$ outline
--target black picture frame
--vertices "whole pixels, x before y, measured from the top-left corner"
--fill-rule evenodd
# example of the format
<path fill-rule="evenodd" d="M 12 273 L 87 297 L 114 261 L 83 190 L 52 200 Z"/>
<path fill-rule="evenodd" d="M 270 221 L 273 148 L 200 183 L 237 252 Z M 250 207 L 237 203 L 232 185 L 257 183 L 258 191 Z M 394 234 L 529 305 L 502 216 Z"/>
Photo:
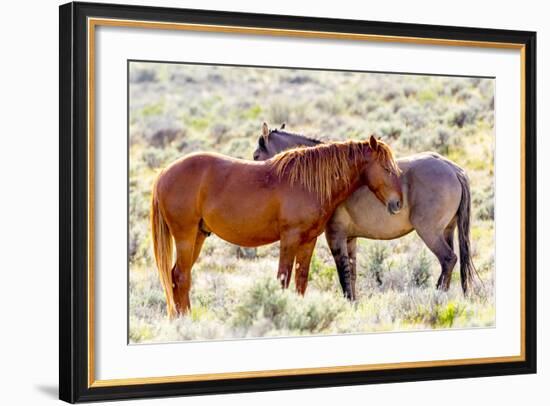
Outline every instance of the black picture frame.
<path fill-rule="evenodd" d="M 60 103 L 59 107 L 60 147 L 59 173 L 60 189 L 59 314 L 60 320 L 59 337 L 59 398 L 68 402 L 74 402 L 153 397 L 244 392 L 443 379 L 536 373 L 536 32 L 365 21 L 166 8 L 86 3 L 69 3 L 59 7 L 60 19 L 59 45 L 60 55 Z M 87 21 L 89 17 L 249 27 L 420 38 L 519 44 L 524 47 L 525 56 L 524 111 L 525 152 L 524 219 L 525 236 L 524 325 L 524 360 L 513 362 L 501 362 L 466 365 L 436 366 L 353 372 L 345 372 L 181 382 L 90 387 L 88 379 L 88 281 L 86 277 L 88 262 L 88 210 L 89 198 L 87 186 L 88 145 L 87 138 L 88 113 L 87 104 Z"/>

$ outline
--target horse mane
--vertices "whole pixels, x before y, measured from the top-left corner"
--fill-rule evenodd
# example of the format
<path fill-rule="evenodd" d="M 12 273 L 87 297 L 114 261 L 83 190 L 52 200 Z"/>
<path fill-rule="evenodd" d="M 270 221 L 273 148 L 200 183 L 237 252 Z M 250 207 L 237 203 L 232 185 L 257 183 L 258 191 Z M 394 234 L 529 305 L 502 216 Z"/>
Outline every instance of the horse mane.
<path fill-rule="evenodd" d="M 300 147 L 281 152 L 267 161 L 273 172 L 280 178 L 287 178 L 292 186 L 298 184 L 318 197 L 322 203 L 330 201 L 336 189 L 342 186 L 349 187 L 352 181 L 351 174 L 358 165 L 365 160 L 365 154 L 371 149 L 368 141 L 355 141 L 350 140 L 343 142 L 322 143 L 314 147 Z M 378 147 L 375 156 L 382 166 L 393 173 L 399 174 L 400 172 L 390 147 L 382 141 L 378 141 Z"/>
<path fill-rule="evenodd" d="M 321 144 L 325 143 L 321 140 L 313 137 L 306 136 L 302 134 L 287 132 L 288 131 L 283 131 L 279 129 L 275 129 L 270 132 L 270 134 L 273 133 L 279 134 L 284 136 L 288 136 L 298 138 L 300 138 L 306 141 L 308 141 L 315 144 Z"/>

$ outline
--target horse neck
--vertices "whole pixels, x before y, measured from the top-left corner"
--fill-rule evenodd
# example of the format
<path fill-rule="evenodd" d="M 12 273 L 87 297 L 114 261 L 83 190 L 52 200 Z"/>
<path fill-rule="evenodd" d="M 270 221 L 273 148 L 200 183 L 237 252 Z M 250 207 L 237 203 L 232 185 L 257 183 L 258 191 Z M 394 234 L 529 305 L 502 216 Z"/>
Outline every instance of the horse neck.
<path fill-rule="evenodd" d="M 322 142 L 302 136 L 298 134 L 286 133 L 273 133 L 277 135 L 277 139 L 273 141 L 273 155 L 286 150 L 289 149 L 301 146 L 310 147 L 318 145 L 322 143 Z M 273 135 L 269 136 L 272 137 Z"/>
<path fill-rule="evenodd" d="M 290 138 L 290 140 L 289 145 L 294 146 L 304 146 L 309 147 L 318 145 L 323 143 L 320 141 L 316 140 L 305 137 L 298 134 L 293 134 L 287 133 L 286 136 Z"/>
<path fill-rule="evenodd" d="M 351 166 L 349 175 L 350 182 L 347 184 L 340 182 L 336 184 L 337 186 L 332 189 L 331 197 L 329 203 L 332 206 L 336 207 L 345 200 L 359 188 L 364 184 L 361 180 L 361 173 L 370 158 L 370 154 L 368 154 L 368 157 L 363 157 L 357 164 Z"/>
<path fill-rule="evenodd" d="M 358 172 L 351 177 L 351 181 L 348 185 L 340 184 L 339 183 L 339 187 L 334 188 L 329 204 L 334 207 L 334 208 L 340 204 L 345 200 L 359 188 L 362 184 L 361 180 L 360 171 L 356 171 Z"/>

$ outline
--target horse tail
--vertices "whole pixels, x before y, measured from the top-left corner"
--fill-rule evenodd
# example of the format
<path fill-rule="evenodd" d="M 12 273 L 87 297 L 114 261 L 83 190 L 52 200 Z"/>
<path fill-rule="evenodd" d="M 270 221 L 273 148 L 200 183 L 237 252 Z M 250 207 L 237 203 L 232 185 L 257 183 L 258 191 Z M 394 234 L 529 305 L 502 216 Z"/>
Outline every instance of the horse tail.
<path fill-rule="evenodd" d="M 457 213 L 458 217 L 458 232 L 460 255 L 460 269 L 461 283 L 463 291 L 466 294 L 473 280 L 473 273 L 475 269 L 471 256 L 470 235 L 471 200 L 470 187 L 468 178 L 464 171 L 457 168 L 456 174 L 462 189 L 462 196 Z"/>
<path fill-rule="evenodd" d="M 172 238 L 170 231 L 159 207 L 157 186 L 161 175 L 159 175 L 153 186 L 150 216 L 154 254 L 159 275 L 165 294 L 168 314 L 169 318 L 173 318 L 176 314 L 176 310 L 173 292 L 172 267 L 173 265 L 173 245 Z"/>

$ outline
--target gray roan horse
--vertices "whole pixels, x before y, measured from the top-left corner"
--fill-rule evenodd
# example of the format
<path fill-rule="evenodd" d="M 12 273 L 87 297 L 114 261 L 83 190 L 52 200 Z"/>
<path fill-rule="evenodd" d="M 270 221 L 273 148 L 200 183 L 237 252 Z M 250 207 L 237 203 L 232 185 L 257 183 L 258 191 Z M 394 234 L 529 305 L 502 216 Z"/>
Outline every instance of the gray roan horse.
<path fill-rule="evenodd" d="M 396 160 L 402 172 L 401 177 L 403 196 L 403 207 L 398 214 L 390 214 L 368 187 L 361 187 L 337 208 L 327 224 L 325 231 L 326 238 L 336 263 L 340 282 L 345 296 L 352 300 L 356 297 L 355 291 L 356 273 L 356 241 L 357 237 L 381 240 L 389 240 L 399 238 L 415 230 L 431 251 L 435 254 L 441 265 L 441 274 L 437 283 L 437 289 L 449 290 L 452 272 L 457 260 L 453 247 L 454 231 L 458 226 L 458 237 L 460 253 L 460 273 L 463 292 L 466 294 L 472 281 L 474 267 L 470 253 L 470 213 L 471 209 L 469 181 L 464 170 L 451 161 L 434 152 L 427 152 Z M 280 130 L 264 130 L 258 141 L 258 146 L 254 154 L 254 160 L 265 160 L 288 148 L 315 146 L 323 141 L 284 131 L 284 123 Z"/>

